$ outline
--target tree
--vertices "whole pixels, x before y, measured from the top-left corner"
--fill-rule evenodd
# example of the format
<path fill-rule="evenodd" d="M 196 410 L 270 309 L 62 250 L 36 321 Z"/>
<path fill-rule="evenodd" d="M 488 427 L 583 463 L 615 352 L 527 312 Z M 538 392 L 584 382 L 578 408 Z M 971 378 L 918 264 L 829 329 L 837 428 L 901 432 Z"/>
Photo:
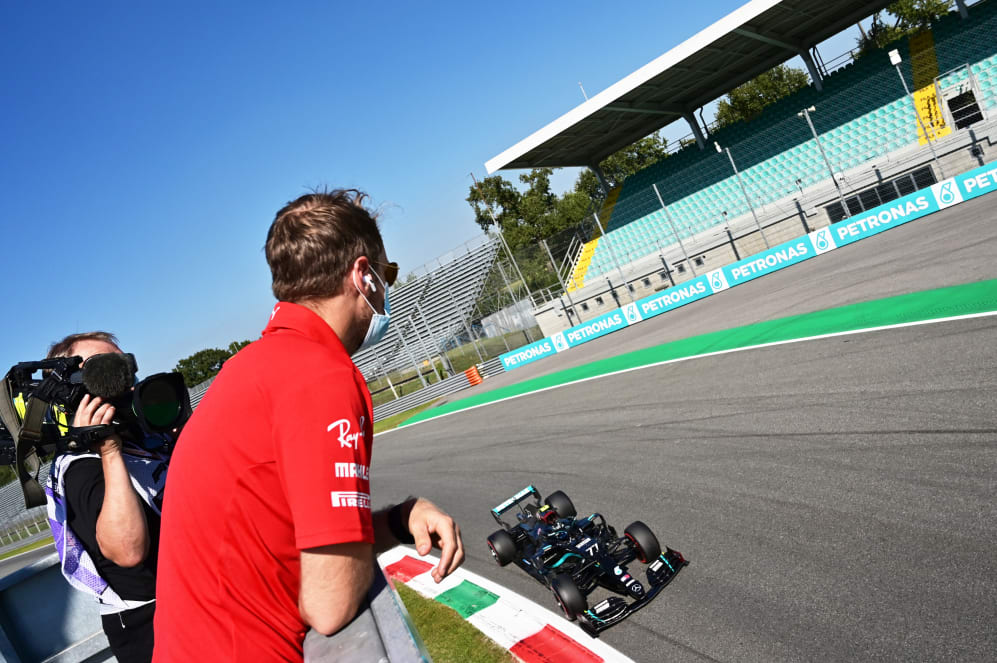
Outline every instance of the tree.
<path fill-rule="evenodd" d="M 188 387 L 193 387 L 215 376 L 221 369 L 224 362 L 232 356 L 229 351 L 216 348 L 212 348 L 199 351 L 188 357 L 178 361 L 175 370 L 182 374 Z"/>
<path fill-rule="evenodd" d="M 661 160 L 668 156 L 666 138 L 656 132 L 625 147 L 601 161 L 599 166 L 611 187 L 618 186 L 628 177 Z M 580 173 L 575 185 L 575 191 L 586 194 L 592 201 L 603 197 L 602 188 L 594 172 L 588 168 Z"/>
<path fill-rule="evenodd" d="M 243 348 L 250 344 L 253 341 L 247 340 L 241 341 L 234 341 L 230 343 L 227 349 L 230 357 L 236 354 Z"/>
<path fill-rule="evenodd" d="M 880 11 L 874 14 L 870 28 L 862 31 L 862 35 L 856 40 L 860 56 L 874 50 L 879 49 L 907 35 L 912 34 L 930 26 L 931 22 L 951 10 L 953 4 L 951 0 L 898 0 L 887 6 L 887 11 L 894 19 L 892 24 L 884 20 Z"/>
<path fill-rule="evenodd" d="M 809 77 L 804 71 L 784 65 L 778 66 L 731 90 L 726 97 L 718 102 L 716 117 L 717 124 L 722 127 L 741 121 L 749 121 L 761 114 L 765 107 L 809 85 Z"/>
<path fill-rule="evenodd" d="M 485 231 L 497 224 L 509 245 L 514 249 L 531 244 L 577 224 L 588 214 L 593 202 L 603 198 L 602 188 L 594 173 L 587 169 L 581 172 L 572 191 L 559 196 L 551 190 L 550 179 L 554 172 L 553 168 L 535 168 L 527 173 L 520 174 L 518 179 L 525 189 L 521 190 L 500 175 L 493 176 L 482 179 L 479 186 L 471 185 L 467 199 L 475 214 L 475 221 Z M 667 140 L 656 132 L 605 158 L 600 165 L 611 186 L 619 185 L 628 177 L 667 156 Z"/>

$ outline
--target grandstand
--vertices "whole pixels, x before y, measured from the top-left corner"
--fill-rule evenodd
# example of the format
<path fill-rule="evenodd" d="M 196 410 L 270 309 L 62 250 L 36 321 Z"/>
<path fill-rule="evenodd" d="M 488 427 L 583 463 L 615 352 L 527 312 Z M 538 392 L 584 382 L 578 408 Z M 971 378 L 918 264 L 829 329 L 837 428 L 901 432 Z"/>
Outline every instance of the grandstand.
<path fill-rule="evenodd" d="M 997 0 L 984 0 L 941 18 L 928 30 L 859 58 L 832 72 L 822 66 L 815 44 L 889 4 L 829 0 L 822 4 L 754 0 L 486 163 L 489 170 L 546 166 L 590 166 L 605 183 L 597 165 L 601 158 L 678 119 L 685 118 L 697 140 L 608 191 L 589 242 L 575 251 L 569 289 L 581 303 L 622 271 L 633 276 L 636 262 L 648 265 L 641 275 L 670 262 L 680 274 L 711 262 L 706 253 L 729 239 L 728 263 L 736 255 L 735 236 L 746 237 L 765 227 L 782 241 L 903 195 L 973 166 L 997 134 Z M 802 57 L 810 72 L 811 85 L 766 108 L 760 117 L 708 132 L 696 122 L 692 111 L 795 54 Z M 887 53 L 891 48 L 900 51 L 902 76 L 913 94 L 908 95 Z M 748 246 L 756 251 L 762 239 Z"/>
<path fill-rule="evenodd" d="M 483 235 L 415 271 L 411 280 L 393 287 L 390 292 L 391 324 L 385 338 L 373 347 L 364 349 L 353 356 L 354 362 L 368 380 L 391 371 L 413 367 L 438 355 L 458 338 L 466 338 L 469 332 L 471 315 L 496 256 L 500 243 L 496 238 Z"/>
<path fill-rule="evenodd" d="M 927 143 L 914 110 L 914 100 L 907 95 L 883 49 L 856 60 L 824 79 L 822 92 L 810 86 L 768 107 L 763 115 L 750 123 L 740 122 L 713 132 L 710 138 L 738 156 L 738 165 L 753 203 L 761 207 L 828 179 L 829 173 L 807 124 L 796 116 L 800 109 L 813 106 L 819 109 L 811 117 L 834 172 L 842 173 L 910 146 Z M 679 237 L 690 238 L 722 222 L 725 211 L 730 219 L 750 212 L 725 156 L 690 146 L 627 179 L 615 194 L 615 204 L 608 206 L 607 240 L 623 254 L 636 257 L 655 251 L 653 238 L 672 235 L 665 218 L 662 202 L 677 221 Z M 953 123 L 939 107 L 937 90 L 973 77 L 982 120 L 997 107 L 997 2 L 975 5 L 968 25 L 957 13 L 944 17 L 930 31 L 892 44 L 913 67 L 904 73 L 909 86 L 926 98 L 921 114 L 934 141 L 952 133 Z M 587 267 L 574 273 L 575 282 L 604 274 L 615 266 L 609 251 L 595 249 Z M 940 73 L 952 71 L 936 81 Z"/>

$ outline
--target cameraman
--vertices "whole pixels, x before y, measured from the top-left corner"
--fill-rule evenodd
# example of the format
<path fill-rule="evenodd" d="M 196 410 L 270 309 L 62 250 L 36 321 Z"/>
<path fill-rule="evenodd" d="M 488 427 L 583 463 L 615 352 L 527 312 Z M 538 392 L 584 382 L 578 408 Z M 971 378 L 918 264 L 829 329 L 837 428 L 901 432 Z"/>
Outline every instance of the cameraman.
<path fill-rule="evenodd" d="M 130 442 L 124 443 L 119 435 L 114 434 L 93 445 L 90 453 L 58 455 L 53 461 L 46 492 L 49 516 L 64 575 L 71 585 L 96 597 L 100 607 L 102 625 L 113 653 L 120 663 L 148 663 L 152 659 L 157 561 L 160 525 L 160 506 L 168 461 L 165 456 Z M 98 331 L 68 336 L 51 347 L 47 358 L 80 356 L 85 361 L 96 354 L 123 353 L 113 335 Z M 114 406 L 85 394 L 73 417 L 71 426 L 80 427 L 110 424 L 115 416 Z M 66 424 L 65 414 L 55 411 L 57 423 Z"/>

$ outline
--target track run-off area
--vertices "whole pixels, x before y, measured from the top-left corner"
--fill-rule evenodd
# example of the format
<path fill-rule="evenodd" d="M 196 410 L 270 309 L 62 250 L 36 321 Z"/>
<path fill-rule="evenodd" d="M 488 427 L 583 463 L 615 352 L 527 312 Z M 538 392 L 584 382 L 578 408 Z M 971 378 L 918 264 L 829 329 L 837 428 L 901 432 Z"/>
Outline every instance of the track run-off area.
<path fill-rule="evenodd" d="M 783 270 L 486 382 L 423 414 L 421 421 L 375 437 L 372 490 L 379 504 L 416 494 L 428 496 L 454 515 L 463 530 L 468 569 L 554 610 L 552 595 L 516 568 L 495 566 L 484 540 L 496 527 L 488 510 L 531 482 L 544 493 L 564 489 L 581 513 L 599 511 L 619 530 L 635 519 L 647 522 L 662 543 L 682 551 L 692 562 L 652 604 L 600 638 L 636 661 L 991 660 L 997 648 L 997 352 L 997 217 L 987 199 L 979 199 Z"/>

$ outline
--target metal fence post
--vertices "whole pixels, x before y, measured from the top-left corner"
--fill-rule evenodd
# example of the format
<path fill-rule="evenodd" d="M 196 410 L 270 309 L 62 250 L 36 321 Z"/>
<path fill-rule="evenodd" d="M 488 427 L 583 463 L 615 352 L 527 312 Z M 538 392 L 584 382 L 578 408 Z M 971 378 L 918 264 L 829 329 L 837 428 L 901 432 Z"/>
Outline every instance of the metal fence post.
<path fill-rule="evenodd" d="M 459 317 L 469 336 L 469 339 L 479 358 L 479 361 L 484 362 L 483 356 L 477 345 L 472 331 L 467 322 L 466 317 L 462 315 L 452 291 L 448 287 L 447 291 L 449 295 L 456 314 Z"/>
<path fill-rule="evenodd" d="M 545 239 L 541 239 L 541 243 L 545 250 L 550 260 L 553 269 L 564 294 L 567 298 L 580 323 L 581 321 L 581 317 L 576 308 L 572 298 L 561 276 L 548 244 Z M 562 303 L 562 309 L 564 306 L 562 301 Z"/>

